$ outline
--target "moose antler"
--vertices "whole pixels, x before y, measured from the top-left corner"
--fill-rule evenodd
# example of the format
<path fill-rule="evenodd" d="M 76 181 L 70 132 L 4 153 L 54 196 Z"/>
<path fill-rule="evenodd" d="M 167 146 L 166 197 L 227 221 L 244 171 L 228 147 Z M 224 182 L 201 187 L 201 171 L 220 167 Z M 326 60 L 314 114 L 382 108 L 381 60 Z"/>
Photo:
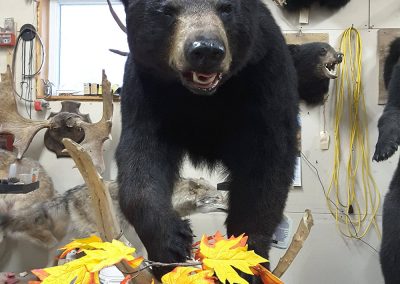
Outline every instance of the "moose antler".
<path fill-rule="evenodd" d="M 42 129 L 49 127 L 49 121 L 35 121 L 22 117 L 18 112 L 16 100 L 14 94 L 13 81 L 10 66 L 7 66 L 7 70 L 5 74 L 1 74 L 0 91 L 0 98 L 2 102 L 0 110 L 0 133 L 9 133 L 14 135 L 14 146 L 17 150 L 17 158 L 21 159 L 36 133 Z"/>
<path fill-rule="evenodd" d="M 111 139 L 111 132 L 113 109 L 113 99 L 111 91 L 111 84 L 108 80 L 104 70 L 102 83 L 103 89 L 103 115 L 101 120 L 96 123 L 85 122 L 81 118 L 77 117 L 70 118 L 64 114 L 65 118 L 63 118 L 58 114 L 46 120 L 40 121 L 34 121 L 23 117 L 19 114 L 15 97 L 14 92 L 12 76 L 10 67 L 8 66 L 6 74 L 1 74 L 0 91 L 0 98 L 2 101 L 0 108 L 0 133 L 8 133 L 14 135 L 14 146 L 17 150 L 17 158 L 21 159 L 36 133 L 43 128 L 49 128 L 56 124 L 57 120 L 62 119 L 68 119 L 69 127 L 79 127 L 83 129 L 85 133 L 84 140 L 79 144 L 86 149 L 100 173 L 104 171 L 105 166 L 103 156 L 103 144 L 107 139 Z"/>
<path fill-rule="evenodd" d="M 103 115 L 100 121 L 96 123 L 88 123 L 82 120 L 80 120 L 76 125 L 84 129 L 85 135 L 85 139 L 79 144 L 86 149 L 93 161 L 96 166 L 97 170 L 101 173 L 104 171 L 105 167 L 103 156 L 103 145 L 105 141 L 112 138 L 111 133 L 113 110 L 113 99 L 111 89 L 111 84 L 108 80 L 104 70 L 102 76 L 103 108 Z"/>

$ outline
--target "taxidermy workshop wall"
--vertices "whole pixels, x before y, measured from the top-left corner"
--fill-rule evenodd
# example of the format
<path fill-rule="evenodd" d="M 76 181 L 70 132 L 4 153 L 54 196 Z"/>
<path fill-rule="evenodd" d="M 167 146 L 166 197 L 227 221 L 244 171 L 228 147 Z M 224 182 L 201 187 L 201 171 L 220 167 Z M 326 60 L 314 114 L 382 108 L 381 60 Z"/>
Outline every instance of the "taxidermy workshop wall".
<path fill-rule="evenodd" d="M 384 283 L 380 270 L 378 254 L 365 243 L 344 237 L 337 231 L 335 221 L 327 207 L 327 203 L 322 188 L 314 171 L 303 158 L 301 165 L 302 187 L 291 190 L 286 211 L 296 227 L 306 208 L 312 209 L 315 224 L 308 239 L 299 255 L 282 280 L 289 284 L 318 283 L 330 284 L 343 283 Z M 309 24 L 301 25 L 302 33 L 328 33 L 329 43 L 338 50 L 338 43 L 342 32 L 347 28 L 353 26 L 360 31 L 363 42 L 363 85 L 366 103 L 369 132 L 369 151 L 371 160 L 377 138 L 377 121 L 384 107 L 378 105 L 378 92 L 379 60 L 377 48 L 377 40 L 378 30 L 382 28 L 400 28 L 400 3 L 396 0 L 375 1 L 361 0 L 351 0 L 349 4 L 340 10 L 330 11 L 319 8 L 317 4 L 310 9 Z M 334 149 L 333 145 L 334 105 L 334 97 L 331 93 L 326 104 L 326 129 L 330 136 L 330 146 L 328 150 L 320 150 L 320 132 L 323 128 L 323 108 L 301 105 L 302 151 L 305 157 L 317 168 L 325 189 L 329 187 L 332 174 Z M 73 162 L 69 159 L 56 159 L 55 155 L 44 147 L 43 142 L 44 130 L 34 140 L 26 155 L 38 160 L 53 179 L 56 189 L 61 192 L 83 182 L 78 170 L 73 168 Z M 31 268 L 43 266 L 47 263 L 47 253 L 25 242 L 6 240 L 0 247 L 0 271 L 23 271 Z M 10 16 L 14 17 L 17 24 L 36 23 L 34 4 L 30 1 L 14 0 L 0 0 L 0 19 Z M 106 171 L 104 175 L 105 179 L 116 178 L 116 168 L 113 158 L 115 148 L 118 142 L 120 127 L 119 103 L 115 103 L 112 134 L 114 139 L 105 143 Z M 372 173 L 383 197 L 386 192 L 399 157 L 398 154 L 384 162 L 371 164 Z M 192 216 L 195 233 L 198 237 L 203 233 L 213 233 L 218 229 L 223 231 L 224 213 Z M 279 8 L 270 0 L 265 0 L 284 32 L 297 33 L 300 27 L 298 13 L 290 13 Z M 82 102 L 81 113 L 90 113 L 93 122 L 101 118 L 102 111 L 101 103 L 94 102 L 90 103 Z M 223 178 L 214 173 L 210 176 L 204 171 L 195 171 L 189 166 L 184 167 L 184 176 L 196 177 L 203 176 L 215 183 Z M 374 230 L 370 230 L 363 240 L 378 251 L 380 242 Z M 0 49 L 0 72 L 4 72 L 8 58 L 7 50 Z M 273 248 L 271 262 L 273 268 L 284 251 Z M 348 142 L 345 138 L 342 144 L 344 156 L 349 152 Z M 57 102 L 51 102 L 51 111 L 59 111 L 61 105 Z M 34 119 L 43 119 L 48 113 L 34 113 Z M 381 209 L 376 220 L 381 224 Z M 349 125 L 345 118 L 343 125 Z M 342 168 L 341 177 L 346 174 Z"/>

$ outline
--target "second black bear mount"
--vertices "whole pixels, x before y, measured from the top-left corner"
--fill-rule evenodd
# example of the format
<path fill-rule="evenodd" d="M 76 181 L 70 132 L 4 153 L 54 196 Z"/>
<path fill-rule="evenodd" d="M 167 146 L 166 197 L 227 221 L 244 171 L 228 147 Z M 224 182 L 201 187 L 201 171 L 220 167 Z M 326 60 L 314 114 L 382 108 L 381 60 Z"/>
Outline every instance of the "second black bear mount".
<path fill-rule="evenodd" d="M 379 95 L 378 104 L 383 105 L 387 103 L 388 96 L 387 87 L 387 82 L 385 83 L 384 75 L 385 71 L 385 63 L 389 54 L 391 44 L 393 40 L 400 37 L 400 28 L 386 28 L 378 30 L 378 49 L 377 51 L 379 55 Z"/>
<path fill-rule="evenodd" d="M 324 103 L 326 93 L 328 93 L 330 80 L 337 78 L 336 71 L 336 66 L 342 62 L 343 54 L 336 51 L 333 47 L 326 43 L 322 42 L 311 42 L 299 45 L 297 44 L 289 44 L 288 46 L 295 64 L 298 80 L 298 89 L 300 98 L 309 105 L 319 105 Z"/>
<path fill-rule="evenodd" d="M 386 42 L 387 46 L 385 49 L 389 51 L 387 55 L 383 58 L 384 64 L 384 81 L 388 94 L 388 100 L 383 112 L 378 122 L 378 126 L 379 134 L 373 159 L 378 162 L 383 161 L 391 157 L 398 149 L 400 138 L 400 99 L 399 95 L 400 91 L 400 36 L 390 42 Z M 382 240 L 380 252 L 380 261 L 382 271 L 386 284 L 400 283 L 400 272 L 398 268 L 400 263 L 400 243 L 399 239 L 400 225 L 399 219 L 400 213 L 400 163 L 399 163 L 393 176 L 389 187 L 389 191 L 386 195 L 383 203 Z"/>
<path fill-rule="evenodd" d="M 59 113 L 51 112 L 47 119 L 54 118 L 52 126 L 46 131 L 44 138 L 44 143 L 47 149 L 53 152 L 57 155 L 57 158 L 64 157 L 71 157 L 67 152 L 62 152 L 65 148 L 62 142 L 62 138 L 68 138 L 78 143 L 82 142 L 85 136 L 83 129 L 76 123 L 80 120 L 90 123 L 92 122 L 88 114 L 82 114 L 79 109 L 81 105 L 81 103 L 74 101 L 63 101 L 61 103 L 62 107 Z"/>

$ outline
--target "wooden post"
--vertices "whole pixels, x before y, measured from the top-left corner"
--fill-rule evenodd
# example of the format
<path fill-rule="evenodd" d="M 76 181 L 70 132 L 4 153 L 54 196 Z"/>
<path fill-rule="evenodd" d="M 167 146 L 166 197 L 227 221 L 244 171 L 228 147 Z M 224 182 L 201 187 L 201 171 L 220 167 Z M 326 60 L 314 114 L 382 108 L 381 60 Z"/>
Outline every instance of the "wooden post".
<path fill-rule="evenodd" d="M 309 209 L 307 209 L 304 214 L 303 218 L 301 220 L 297 230 L 293 237 L 292 241 L 289 247 L 284 256 L 280 258 L 279 262 L 276 268 L 274 269 L 273 274 L 279 278 L 284 274 L 291 264 L 301 249 L 310 232 L 311 228 L 313 225 L 313 218 Z"/>
<path fill-rule="evenodd" d="M 69 154 L 75 162 L 88 187 L 92 202 L 93 210 L 95 213 L 96 219 L 95 217 L 96 223 L 100 236 L 103 240 L 110 241 L 114 239 L 118 239 L 127 244 L 130 244 L 123 234 L 121 237 L 121 230 L 113 209 L 110 195 L 90 156 L 82 146 L 67 138 L 63 138 L 63 143 Z M 150 284 L 153 277 L 147 269 L 139 273 L 132 281 L 132 283 L 141 284 Z M 124 275 L 131 275 L 135 273 L 135 270 L 123 261 L 117 266 Z"/>

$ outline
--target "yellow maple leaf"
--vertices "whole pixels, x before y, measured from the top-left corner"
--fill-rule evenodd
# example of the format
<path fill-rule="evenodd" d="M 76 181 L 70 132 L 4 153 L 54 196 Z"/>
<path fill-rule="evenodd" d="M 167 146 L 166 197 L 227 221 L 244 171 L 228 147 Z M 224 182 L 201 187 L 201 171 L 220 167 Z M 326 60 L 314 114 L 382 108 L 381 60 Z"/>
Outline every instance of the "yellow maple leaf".
<path fill-rule="evenodd" d="M 203 270 L 193 267 L 176 267 L 174 270 L 164 275 L 161 280 L 163 284 L 214 284 L 216 280 L 212 277 L 214 273 L 212 270 Z"/>
<path fill-rule="evenodd" d="M 90 248 L 90 244 L 102 242 L 101 238 L 98 237 L 94 235 L 90 236 L 91 237 L 80 239 L 76 239 L 58 250 L 64 250 L 64 251 L 60 256 L 59 258 L 63 258 L 71 251 L 75 249 L 86 249 Z"/>
<path fill-rule="evenodd" d="M 69 283 L 84 284 L 100 284 L 99 280 L 98 275 L 94 275 L 94 273 L 90 273 L 84 265 L 68 265 L 69 263 L 61 266 L 53 267 L 48 269 L 44 269 L 49 275 L 43 279 L 42 284 L 55 284 L 66 283 L 71 284 Z"/>
<path fill-rule="evenodd" d="M 231 283 L 247 284 L 248 282 L 240 276 L 233 268 L 233 267 L 247 274 L 254 275 L 250 268 L 264 262 L 267 262 L 268 260 L 258 255 L 253 251 L 247 251 L 247 245 L 243 244 L 244 234 L 236 238 L 231 238 L 227 240 L 223 239 L 220 239 L 215 242 L 213 246 L 210 246 L 208 242 L 207 236 L 203 236 L 200 245 L 199 252 L 202 257 L 203 267 L 214 270 L 219 280 L 224 284 L 227 280 Z"/>
<path fill-rule="evenodd" d="M 113 240 L 111 243 L 107 242 L 101 243 L 94 243 L 90 246 L 95 249 L 91 250 L 83 250 L 86 255 L 86 257 L 93 261 L 85 264 L 90 272 L 95 272 L 99 271 L 105 267 L 111 266 L 124 260 L 128 261 L 130 265 L 134 268 L 138 267 L 142 262 L 144 258 L 136 258 L 132 255 L 136 250 L 135 248 L 129 247 L 117 240 Z"/>
<path fill-rule="evenodd" d="M 31 271 L 43 281 L 42 283 L 56 284 L 67 283 L 65 284 L 78 283 L 89 284 L 96 283 L 100 283 L 98 273 L 103 268 L 114 265 L 125 259 L 133 268 L 139 267 L 144 258 L 136 258 L 132 255 L 135 251 L 135 248 L 129 247 L 117 240 L 113 240 L 111 243 L 107 242 L 103 242 L 98 238 L 93 236 L 89 238 L 77 240 L 65 246 L 64 249 L 69 250 L 79 248 L 85 253 L 85 256 L 67 263 L 63 265 L 59 266 Z"/>

